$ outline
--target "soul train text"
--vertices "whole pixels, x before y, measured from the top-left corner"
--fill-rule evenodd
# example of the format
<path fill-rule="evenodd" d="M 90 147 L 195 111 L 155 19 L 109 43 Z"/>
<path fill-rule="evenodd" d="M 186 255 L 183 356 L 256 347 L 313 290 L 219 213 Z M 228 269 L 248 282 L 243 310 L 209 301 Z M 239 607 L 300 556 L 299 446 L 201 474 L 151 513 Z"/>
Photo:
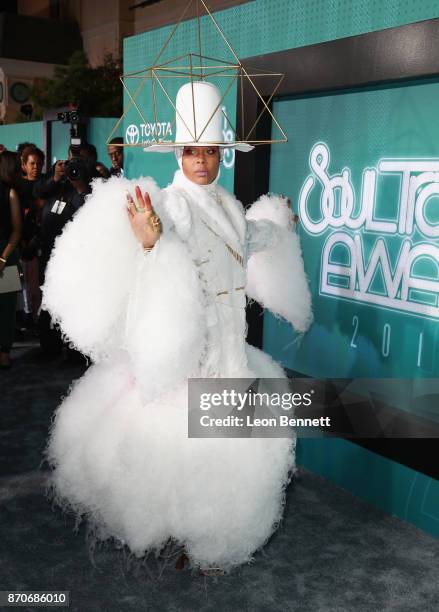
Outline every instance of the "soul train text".
<path fill-rule="evenodd" d="M 300 223 L 309 234 L 317 235 L 330 230 L 323 247 L 319 293 L 432 318 L 439 318 L 438 298 L 439 294 L 439 218 L 437 214 L 439 193 L 439 159 L 380 159 L 376 167 L 366 168 L 362 172 L 361 195 L 356 201 L 350 168 L 344 168 L 340 174 L 329 174 L 330 152 L 327 144 L 319 142 L 311 150 L 309 163 L 312 174 L 307 177 L 302 187 L 299 199 Z M 377 213 L 378 191 L 383 181 L 396 176 L 399 180 L 399 192 L 395 191 L 394 213 L 391 218 L 379 219 Z M 383 287 L 377 289 L 373 285 L 377 272 L 381 270 Z M 365 245 L 370 254 L 365 256 Z M 393 245 L 389 249 L 389 239 Z"/>

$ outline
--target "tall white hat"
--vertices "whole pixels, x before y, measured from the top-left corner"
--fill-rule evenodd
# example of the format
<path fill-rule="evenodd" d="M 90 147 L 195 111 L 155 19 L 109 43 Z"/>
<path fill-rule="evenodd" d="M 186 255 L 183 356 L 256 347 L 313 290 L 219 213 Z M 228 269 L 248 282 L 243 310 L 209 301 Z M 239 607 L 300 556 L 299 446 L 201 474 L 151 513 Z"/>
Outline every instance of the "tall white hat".
<path fill-rule="evenodd" d="M 247 143 L 225 141 L 222 128 L 223 121 L 222 104 L 223 99 L 220 90 L 213 84 L 206 81 L 195 81 L 184 84 L 179 90 L 176 99 L 176 135 L 174 144 L 164 143 L 158 143 L 146 146 L 144 151 L 161 152 L 169 152 L 174 151 L 176 147 L 191 146 L 217 146 L 231 148 L 246 152 L 253 150 L 253 146 Z"/>

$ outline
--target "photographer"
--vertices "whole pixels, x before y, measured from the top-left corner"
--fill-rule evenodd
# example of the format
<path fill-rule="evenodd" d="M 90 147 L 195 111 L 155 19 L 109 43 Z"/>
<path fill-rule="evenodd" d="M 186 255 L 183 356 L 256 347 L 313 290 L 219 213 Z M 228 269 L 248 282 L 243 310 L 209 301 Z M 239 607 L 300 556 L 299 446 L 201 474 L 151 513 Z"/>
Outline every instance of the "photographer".
<path fill-rule="evenodd" d="M 69 148 L 68 160 L 59 160 L 54 164 L 51 175 L 47 176 L 36 183 L 33 192 L 35 198 L 44 198 L 46 202 L 42 210 L 41 227 L 41 283 L 44 283 L 46 265 L 50 258 L 56 237 L 61 234 L 66 223 L 71 220 L 79 208 L 83 205 L 86 195 L 91 193 L 90 181 L 98 175 L 95 168 L 96 160 L 93 154 L 93 148 L 86 143 Z M 40 314 L 40 343 L 43 350 L 48 356 L 55 357 L 61 354 L 63 346 L 61 335 L 58 329 L 51 326 L 50 315 L 43 309 Z"/>

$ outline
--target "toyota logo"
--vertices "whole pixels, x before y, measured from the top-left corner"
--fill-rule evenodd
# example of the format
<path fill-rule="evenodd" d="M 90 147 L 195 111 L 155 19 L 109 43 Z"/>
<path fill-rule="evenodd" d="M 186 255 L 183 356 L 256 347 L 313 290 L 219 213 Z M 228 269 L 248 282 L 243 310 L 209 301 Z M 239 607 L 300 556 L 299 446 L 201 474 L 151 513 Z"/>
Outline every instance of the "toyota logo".
<path fill-rule="evenodd" d="M 126 142 L 129 144 L 134 145 L 138 143 L 139 141 L 139 137 L 140 135 L 138 127 L 134 124 L 131 124 L 127 127 L 125 136 L 126 138 Z"/>

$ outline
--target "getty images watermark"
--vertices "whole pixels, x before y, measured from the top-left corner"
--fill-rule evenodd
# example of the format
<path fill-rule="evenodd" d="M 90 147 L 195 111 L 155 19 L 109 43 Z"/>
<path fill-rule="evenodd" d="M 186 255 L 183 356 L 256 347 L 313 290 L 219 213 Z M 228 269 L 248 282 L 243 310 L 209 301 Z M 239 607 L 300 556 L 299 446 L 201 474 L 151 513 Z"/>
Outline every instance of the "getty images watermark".
<path fill-rule="evenodd" d="M 193 379 L 189 380 L 188 423 L 188 436 L 201 438 L 210 437 L 313 437 L 332 436 L 354 438 L 439 438 L 439 378 L 409 379 L 394 378 L 390 379 L 323 379 L 303 378 L 281 379 L 218 379 Z"/>
<path fill-rule="evenodd" d="M 282 379 L 191 379 L 189 385 L 189 407 L 188 430 L 189 437 L 291 437 L 295 435 L 307 435 L 307 430 L 312 430 L 312 435 L 323 435 L 319 431 L 331 428 L 331 418 L 313 408 L 313 402 L 317 406 L 321 406 L 321 398 L 316 401 L 316 390 L 301 378 L 300 383 Z"/>

